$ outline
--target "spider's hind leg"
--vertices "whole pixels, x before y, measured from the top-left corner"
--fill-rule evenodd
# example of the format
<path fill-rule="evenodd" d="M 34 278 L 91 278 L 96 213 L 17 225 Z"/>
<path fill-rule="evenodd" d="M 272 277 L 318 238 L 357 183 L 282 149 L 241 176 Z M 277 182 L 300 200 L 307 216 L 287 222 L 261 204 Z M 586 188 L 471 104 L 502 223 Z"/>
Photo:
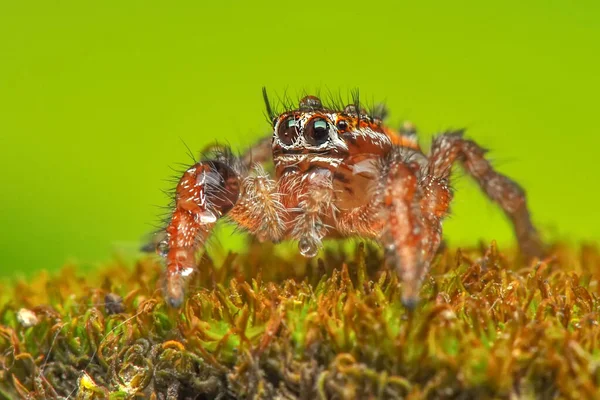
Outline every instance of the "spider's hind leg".
<path fill-rule="evenodd" d="M 489 198 L 500 205 L 506 215 L 511 221 L 522 252 L 527 258 L 541 257 L 543 253 L 542 241 L 532 223 L 528 209 L 524 190 L 515 182 L 494 170 L 490 163 L 484 156 L 486 151 L 473 141 L 464 139 L 462 130 L 443 134 L 434 139 L 430 157 L 429 174 L 447 179 L 451 168 L 455 161 L 460 161 L 465 169 L 476 181 Z"/>

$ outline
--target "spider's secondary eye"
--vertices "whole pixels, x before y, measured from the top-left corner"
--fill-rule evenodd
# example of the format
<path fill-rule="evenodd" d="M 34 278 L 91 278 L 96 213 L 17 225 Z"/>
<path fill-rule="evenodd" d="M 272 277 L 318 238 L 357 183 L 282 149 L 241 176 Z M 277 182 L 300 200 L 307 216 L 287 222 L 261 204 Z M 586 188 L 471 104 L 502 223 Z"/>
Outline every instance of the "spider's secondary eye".
<path fill-rule="evenodd" d="M 313 145 L 320 145 L 324 143 L 328 140 L 329 132 L 329 123 L 324 119 L 320 118 L 316 118 L 308 123 L 305 128 L 304 136 L 309 143 Z"/>
<path fill-rule="evenodd" d="M 277 132 L 278 137 L 281 142 L 286 145 L 291 145 L 295 141 L 299 134 L 299 131 L 297 126 L 297 122 L 294 116 L 290 116 L 282 121 L 279 125 Z"/>
<path fill-rule="evenodd" d="M 339 131 L 343 131 L 347 129 L 348 127 L 347 121 L 341 120 L 337 122 L 337 128 Z"/>

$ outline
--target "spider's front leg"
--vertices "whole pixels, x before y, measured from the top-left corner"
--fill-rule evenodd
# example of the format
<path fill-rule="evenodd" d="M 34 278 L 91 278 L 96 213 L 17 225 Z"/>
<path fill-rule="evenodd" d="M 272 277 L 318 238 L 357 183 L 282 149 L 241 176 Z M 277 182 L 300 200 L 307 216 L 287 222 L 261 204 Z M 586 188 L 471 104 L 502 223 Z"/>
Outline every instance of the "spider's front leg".
<path fill-rule="evenodd" d="M 275 183 L 258 163 L 249 174 L 245 155 L 237 159 L 227 150 L 217 153 L 214 160 L 202 161 L 189 168 L 184 174 L 177 185 L 175 207 L 166 231 L 168 244 L 165 258 L 167 264 L 165 286 L 165 296 L 169 305 L 176 307 L 181 305 L 184 298 L 185 280 L 195 269 L 195 253 L 206 241 L 218 219 L 226 215 L 239 225 L 262 240 L 280 241 L 285 231 L 286 210 L 281 202 L 281 196 Z"/>
<path fill-rule="evenodd" d="M 166 230 L 167 236 L 167 248 L 164 252 L 166 263 L 165 297 L 168 304 L 173 307 L 178 307 L 182 304 L 184 297 L 185 278 L 195 270 L 195 253 L 205 242 L 218 219 L 232 209 L 237 202 L 240 195 L 240 172 L 233 158 L 222 157 L 216 160 L 200 161 L 185 171 L 176 188 L 175 206 Z"/>

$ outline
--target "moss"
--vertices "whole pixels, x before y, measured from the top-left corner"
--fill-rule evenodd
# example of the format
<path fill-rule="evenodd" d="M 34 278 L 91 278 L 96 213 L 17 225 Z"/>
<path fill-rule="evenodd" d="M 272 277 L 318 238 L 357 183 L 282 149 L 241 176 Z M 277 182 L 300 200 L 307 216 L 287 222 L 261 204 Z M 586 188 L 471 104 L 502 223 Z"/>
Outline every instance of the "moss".
<path fill-rule="evenodd" d="M 271 398 L 293 399 L 336 398 L 518 398 L 595 397 L 600 395 L 599 305 L 600 253 L 592 245 L 576 250 L 556 245 L 553 258 L 528 265 L 492 246 L 484 249 L 446 250 L 440 254 L 421 292 L 422 302 L 412 314 L 401 306 L 401 288 L 395 275 L 385 265 L 378 249 L 360 245 L 352 252 L 330 247 L 319 260 L 307 261 L 297 254 L 280 256 L 268 245 L 252 243 L 246 255 L 231 254 L 218 263 L 204 256 L 184 307 L 176 311 L 165 306 L 160 293 L 161 264 L 154 258 L 140 259 L 133 269 L 116 263 L 90 275 L 69 266 L 56 276 L 39 275 L 35 280 L 4 289 L 0 311 L 0 398 L 52 399 L 65 397 L 86 399 Z"/>

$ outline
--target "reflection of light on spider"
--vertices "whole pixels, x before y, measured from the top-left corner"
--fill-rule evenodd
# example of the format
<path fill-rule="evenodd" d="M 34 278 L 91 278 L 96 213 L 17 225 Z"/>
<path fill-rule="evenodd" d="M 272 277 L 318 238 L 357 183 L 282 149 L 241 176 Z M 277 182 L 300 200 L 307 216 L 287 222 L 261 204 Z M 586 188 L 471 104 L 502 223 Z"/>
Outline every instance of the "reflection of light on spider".
<path fill-rule="evenodd" d="M 275 112 L 263 90 L 267 113 L 272 123 L 272 134 L 240 157 L 233 155 L 229 148 L 213 147 L 208 155 L 184 172 L 176 188 L 174 205 L 164 238 L 156 250 L 165 257 L 167 265 L 166 298 L 169 304 L 176 307 L 183 302 L 185 279 L 195 269 L 195 252 L 203 246 L 218 219 L 225 216 L 263 241 L 297 240 L 299 251 L 309 258 L 317 254 L 325 237 L 358 236 L 377 240 L 383 245 L 403 282 L 403 298 L 406 306 L 415 306 L 420 285 L 441 243 L 442 220 L 447 214 L 452 195 L 449 183 L 451 167 L 457 160 L 476 181 L 489 198 L 498 203 L 512 222 L 522 251 L 529 257 L 541 255 L 541 243 L 530 219 L 523 190 L 508 178 L 496 172 L 484 157 L 485 151 L 474 142 L 463 138 L 463 131 L 447 132 L 435 137 L 428 156 L 420 149 L 414 125 L 405 123 L 400 130 L 394 130 L 382 123 L 387 113 L 382 106 L 366 112 L 355 94 L 350 105 L 334 104 L 324 105 L 315 95 L 301 98 L 297 108 L 288 106 L 281 112 Z M 261 166 L 273 157 L 274 178 Z"/>

